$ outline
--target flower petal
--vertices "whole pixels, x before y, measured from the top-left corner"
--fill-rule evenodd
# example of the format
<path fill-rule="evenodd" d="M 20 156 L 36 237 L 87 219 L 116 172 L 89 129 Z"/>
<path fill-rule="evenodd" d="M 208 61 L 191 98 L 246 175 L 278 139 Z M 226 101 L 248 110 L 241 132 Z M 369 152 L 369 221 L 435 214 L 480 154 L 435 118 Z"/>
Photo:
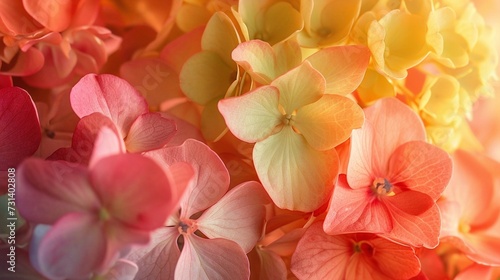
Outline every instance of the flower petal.
<path fill-rule="evenodd" d="M 170 119 L 164 118 L 160 113 L 147 113 L 138 117 L 133 123 L 125 140 L 128 152 L 144 152 L 146 151 L 160 148 L 166 145 L 175 134 L 177 130 L 175 121 Z"/>
<path fill-rule="evenodd" d="M 109 128 L 105 126 L 100 129 L 100 130 L 96 138 L 94 143 L 94 147 L 92 151 L 92 154 L 89 161 L 89 168 L 92 168 L 93 165 L 101 159 L 112 155 L 121 154 L 125 153 L 125 146 L 123 140 L 119 138 L 116 132 Z"/>
<path fill-rule="evenodd" d="M 163 225 L 169 215 L 178 202 L 173 199 L 177 197 L 173 194 L 172 185 L 162 168 L 149 158 L 136 154 L 121 154 L 104 158 L 97 162 L 90 171 L 90 180 L 95 191 L 111 216 L 122 222 L 127 226 L 141 230 L 153 230 Z M 143 189 L 147 185 L 147 190 Z"/>
<path fill-rule="evenodd" d="M 339 46 L 322 49 L 305 59 L 317 70 L 324 76 L 326 83 L 325 93 L 344 95 L 351 93 L 359 86 L 364 76 L 369 63 L 370 55 L 369 49 L 363 46 L 350 45 L 352 46 Z"/>
<path fill-rule="evenodd" d="M 387 233 L 392 230 L 393 226 L 392 218 L 388 208 L 384 204 L 374 197 L 372 191 L 368 188 L 362 188 L 354 189 L 350 188 L 346 181 L 345 175 L 340 175 L 330 201 L 330 206 L 324 224 L 324 229 L 327 234 L 338 234 L 355 232 Z"/>
<path fill-rule="evenodd" d="M 148 106 L 145 100 L 129 83 L 122 79 L 113 75 L 105 74 L 98 75 L 94 74 L 87 74 L 72 88 L 70 98 L 72 107 L 76 114 L 81 118 L 95 112 L 99 112 L 113 120 L 122 136 L 126 135 L 135 119 L 141 115 L 149 111 Z"/>
<path fill-rule="evenodd" d="M 278 109 L 279 105 L 279 93 L 276 87 L 270 86 L 263 86 L 249 93 L 239 97 L 229 98 L 219 101 L 219 109 L 232 133 L 241 140 L 252 143 L 263 140 L 273 133 L 276 127 L 282 123 L 282 116 Z"/>
<path fill-rule="evenodd" d="M 40 145 L 41 137 L 40 125 L 35 106 L 29 94 L 24 89 L 14 87 L 0 89 L 0 170 L 4 171 L 10 168 L 16 167 L 24 158 L 33 155 Z"/>
<path fill-rule="evenodd" d="M 97 112 L 83 117 L 81 118 L 76 127 L 73 135 L 71 148 L 61 148 L 55 151 L 52 155 L 47 158 L 50 160 L 63 160 L 71 162 L 79 163 L 83 165 L 87 165 L 91 157 L 98 134 L 102 128 L 106 127 L 116 133 L 120 138 L 118 141 L 120 146 L 124 146 L 123 141 L 114 123 L 109 117 Z"/>
<path fill-rule="evenodd" d="M 138 271 L 138 266 L 134 263 L 123 259 L 119 259 L 113 266 L 110 270 L 107 271 L 105 275 L 104 274 L 105 279 L 114 280 L 134 280 L 136 275 Z"/>
<path fill-rule="evenodd" d="M 53 31 L 57 32 L 61 32 L 65 30 L 70 25 L 75 6 L 75 2 L 68 0 L 51 0 L 47 1 L 41 0 L 23 0 L 23 5 L 27 12 L 35 19 L 45 27 Z"/>
<path fill-rule="evenodd" d="M 181 202 L 182 218 L 186 217 L 188 218 L 192 215 L 208 208 L 220 200 L 227 191 L 229 186 L 229 174 L 224 164 L 215 152 L 211 150 L 208 146 L 198 141 L 191 139 L 187 139 L 181 146 L 173 147 L 167 147 L 162 149 L 146 152 L 145 155 L 153 159 L 162 166 L 166 167 L 178 162 L 187 162 L 193 167 L 195 175 L 193 184 L 187 190 Z"/>
<path fill-rule="evenodd" d="M 213 206 L 206 211 L 197 221 L 199 230 L 203 232 L 208 238 L 222 238 L 236 242 L 247 253 L 253 248 L 261 236 L 265 218 L 265 209 L 264 205 L 268 203 L 269 199 L 262 186 L 256 182 L 247 182 L 237 186 L 231 190 L 220 200 Z"/>
<path fill-rule="evenodd" d="M 360 128 L 364 121 L 364 114 L 361 108 L 354 102 L 348 98 L 336 95 L 323 95 L 318 101 L 300 108 L 297 112 L 294 125 L 302 134 L 310 145 L 314 148 L 321 151 L 331 149 L 343 142 L 349 138 L 353 129 Z"/>
<path fill-rule="evenodd" d="M 74 278 L 85 277 L 102 265 L 103 258 L 106 250 L 106 240 L 102 226 L 95 216 L 84 213 L 70 213 L 62 218 L 48 231 L 39 244 L 38 253 L 36 257 L 41 271 L 46 277 L 59 279 L 62 278 Z"/>
<path fill-rule="evenodd" d="M 291 271 L 300 279 L 343 279 L 345 274 L 345 270 L 349 262 L 353 249 L 353 245 L 348 235 L 328 235 L 323 231 L 321 223 L 315 223 L 308 229 L 298 244 L 291 261 Z M 333 267 L 331 264 L 335 264 Z"/>
<path fill-rule="evenodd" d="M 439 209 L 435 203 L 430 209 L 419 215 L 411 215 L 401 210 L 389 201 L 386 204 L 393 217 L 393 224 L 394 226 L 390 234 L 382 235 L 388 238 L 396 240 L 402 243 L 417 247 L 435 248 L 439 243 L 438 239 L 441 227 L 441 221 Z"/>
<path fill-rule="evenodd" d="M 165 227 L 152 232 L 151 242 L 147 246 L 136 249 L 126 258 L 137 263 L 139 270 L 135 279 L 174 279 L 174 272 L 180 255 L 180 251 L 177 244 L 179 233 L 177 229 L 173 227 Z"/>
<path fill-rule="evenodd" d="M 313 211 L 325 203 L 333 188 L 333 183 L 338 173 L 338 169 L 339 165 L 337 153 L 334 149 L 321 152 L 312 148 L 301 135 L 297 134 L 290 126 L 285 126 L 281 131 L 256 144 L 253 151 L 254 164 L 258 175 L 264 187 L 272 199 L 278 207 L 293 210 L 298 210 L 306 212 Z"/>
<path fill-rule="evenodd" d="M 188 280 L 195 279 L 248 279 L 250 275 L 249 262 L 243 250 L 237 244 L 232 241 L 223 239 L 204 239 L 194 235 L 190 235 L 185 241 L 184 246 L 175 271 L 175 279 L 180 280 L 184 279 Z"/>
<path fill-rule="evenodd" d="M 87 170 L 81 166 L 63 161 L 45 161 L 40 159 L 30 158 L 22 163 L 18 169 L 17 200 L 17 205 L 20 212 L 25 219 L 35 223 L 52 224 L 67 213 L 76 212 L 86 212 L 99 206 L 100 202 L 90 185 Z"/>
<path fill-rule="evenodd" d="M 280 104 L 283 106 L 286 113 L 291 114 L 296 110 L 304 106 L 312 103 L 320 99 L 324 92 L 325 88 L 325 81 L 321 73 L 314 69 L 309 62 L 303 62 L 303 63 L 274 80 L 271 85 L 278 88 L 280 96 Z"/>
<path fill-rule="evenodd" d="M 447 186 L 452 174 L 452 162 L 450 156 L 443 150 L 433 145 L 420 141 L 411 141 L 399 146 L 394 152 L 390 158 L 389 163 L 389 170 L 387 178 L 393 185 L 403 185 L 412 190 L 427 194 L 435 201 L 439 198 L 441 194 Z"/>
<path fill-rule="evenodd" d="M 216 98 L 222 98 L 235 79 L 237 70 L 237 65 L 233 62 L 234 65 L 225 63 L 223 59 L 216 53 L 211 51 L 203 51 L 192 56 L 186 61 L 179 75 L 181 89 L 188 98 L 201 105 L 205 105 L 212 100 Z"/>
<path fill-rule="evenodd" d="M 269 84 L 278 76 L 276 73 L 277 59 L 273 49 L 269 43 L 259 40 L 253 40 L 241 43 L 232 53 L 232 59 L 246 71 L 257 82 L 264 85 Z"/>
<path fill-rule="evenodd" d="M 372 258 L 377 265 L 378 269 L 386 276 L 396 279 L 410 279 L 418 275 L 421 269 L 419 260 L 414 251 L 411 247 L 404 246 L 390 241 L 383 238 L 378 237 L 370 240 L 370 245 L 373 246 L 374 252 Z"/>

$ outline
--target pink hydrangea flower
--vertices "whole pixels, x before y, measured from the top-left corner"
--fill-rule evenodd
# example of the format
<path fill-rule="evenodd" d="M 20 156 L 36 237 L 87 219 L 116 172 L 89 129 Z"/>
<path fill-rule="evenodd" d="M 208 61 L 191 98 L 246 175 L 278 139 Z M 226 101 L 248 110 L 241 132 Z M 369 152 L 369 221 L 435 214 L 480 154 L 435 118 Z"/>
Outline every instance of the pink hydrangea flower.
<path fill-rule="evenodd" d="M 150 232 L 162 226 L 171 212 L 177 205 L 181 194 L 194 172 L 187 163 L 179 163 L 167 169 L 159 167 L 153 160 L 138 154 L 113 154 L 118 140 L 113 132 L 105 128 L 99 135 L 89 167 L 63 161 L 48 161 L 32 158 L 28 159 L 21 164 L 18 175 L 17 200 L 18 209 L 25 219 L 38 225 L 35 230 L 30 249 L 31 260 L 35 268 L 46 277 L 57 279 L 88 277 L 108 270 L 119 256 L 124 254 L 131 244 L 147 244 L 150 239 Z"/>
<path fill-rule="evenodd" d="M 180 211 L 173 214 L 163 228 L 154 232 L 152 242 L 147 246 L 132 252 L 129 258 L 137 263 L 139 267 L 137 279 L 247 279 L 250 273 L 249 264 L 246 254 L 251 250 L 261 235 L 265 212 L 264 204 L 268 203 L 269 199 L 261 185 L 256 182 L 246 182 L 239 185 L 227 192 L 229 184 L 229 175 L 223 163 L 215 153 L 202 143 L 194 140 L 187 140 L 183 145 L 147 152 L 146 155 L 167 166 L 179 161 L 189 162 L 195 169 L 195 178 L 193 183 L 188 189 L 180 204 Z"/>
<path fill-rule="evenodd" d="M 73 136 L 72 147 L 59 149 L 49 159 L 61 159 L 84 163 L 88 162 L 97 133 L 101 127 L 107 127 L 113 130 L 122 140 L 123 149 L 129 152 L 142 152 L 163 147 L 174 136 L 177 129 L 174 120 L 166 118 L 158 113 L 150 113 L 147 102 L 129 83 L 122 79 L 112 75 L 103 74 L 103 75 L 88 74 L 79 81 L 73 88 L 70 95 L 71 106 L 80 119 Z"/>
<path fill-rule="evenodd" d="M 365 110 L 366 124 L 360 129 L 353 131 L 351 139 L 351 153 L 346 175 L 340 175 L 330 203 L 330 207 L 324 223 L 325 233 L 336 234 L 360 232 L 368 232 L 380 234 L 385 237 L 414 246 L 423 246 L 432 248 L 438 245 L 438 238 L 441 226 L 440 214 L 436 202 L 445 188 L 451 176 L 452 163 L 449 155 L 441 149 L 425 142 L 425 133 L 423 125 L 417 115 L 401 102 L 390 98 L 381 100 Z"/>

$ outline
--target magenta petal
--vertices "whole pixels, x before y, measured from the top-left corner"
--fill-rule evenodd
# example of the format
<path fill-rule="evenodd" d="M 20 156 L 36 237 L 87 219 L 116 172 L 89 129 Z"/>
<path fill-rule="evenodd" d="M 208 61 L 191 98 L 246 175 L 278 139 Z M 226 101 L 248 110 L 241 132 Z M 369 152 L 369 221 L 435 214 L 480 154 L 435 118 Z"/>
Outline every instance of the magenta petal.
<path fill-rule="evenodd" d="M 174 279 L 174 274 L 177 263 L 180 256 L 180 251 L 177 244 L 177 240 L 180 235 L 176 227 L 165 227 L 153 232 L 151 237 L 151 241 L 147 246 L 138 248 L 131 252 L 127 259 L 131 260 L 137 263 L 139 270 L 136 279 Z"/>
<path fill-rule="evenodd" d="M 175 280 L 181 280 L 185 279 L 187 280 L 196 279 L 200 280 L 219 279 L 249 279 L 250 273 L 249 262 L 245 253 L 237 244 L 232 241 L 221 239 L 204 239 L 194 235 L 190 235 L 185 241 L 184 246 L 175 271 Z"/>
<path fill-rule="evenodd" d="M 209 238 L 222 238 L 234 241 L 240 245 L 247 253 L 253 248 L 261 236 L 266 213 L 264 205 L 271 202 L 261 184 L 254 182 L 247 182 L 239 185 L 231 190 L 220 200 L 215 205 L 210 208 L 197 220 L 199 229 Z"/>
<path fill-rule="evenodd" d="M 88 74 L 81 79 L 72 89 L 70 98 L 72 107 L 77 115 L 81 118 L 95 112 L 99 112 L 112 119 L 117 126 L 122 136 L 126 135 L 136 118 L 143 114 L 148 112 L 148 106 L 145 100 L 129 83 L 122 79 L 112 75 L 104 74 L 100 75 L 92 74 Z"/>
<path fill-rule="evenodd" d="M 24 158 L 32 155 L 37 150 L 41 140 L 41 135 L 40 126 L 35 106 L 29 94 L 24 89 L 14 87 L 0 89 L 0 170 L 6 170 L 17 166 Z"/>
<path fill-rule="evenodd" d="M 45 161 L 40 159 L 30 158 L 23 162 L 18 169 L 17 180 L 17 203 L 18 209 L 24 218 L 31 222 L 47 224 L 53 224 L 58 219 L 64 215 L 71 212 L 85 212 L 98 207 L 100 203 L 99 200 L 91 188 L 86 169 L 78 165 L 61 161 Z"/>
<path fill-rule="evenodd" d="M 169 166 L 177 162 L 186 162 L 192 165 L 195 172 L 194 181 L 191 187 L 188 188 L 181 202 L 182 217 L 188 217 L 213 205 L 227 192 L 229 185 L 229 174 L 224 164 L 217 154 L 206 145 L 198 141 L 191 139 L 187 139 L 181 146 L 173 147 L 167 147 L 162 149 L 146 152 L 145 155 L 152 158 L 163 166 Z"/>
<path fill-rule="evenodd" d="M 100 266 L 106 249 L 106 241 L 102 225 L 98 222 L 97 217 L 84 213 L 71 213 L 60 219 L 47 233 L 40 242 L 38 250 L 38 262 L 41 272 L 46 276 L 50 278 L 73 278 L 86 277 Z"/>
<path fill-rule="evenodd" d="M 156 164 L 153 160 L 138 154 L 121 154 L 107 157 L 102 159 L 93 166 L 89 174 L 92 185 L 109 214 L 129 227 L 147 231 L 156 229 L 164 223 L 176 203 L 173 199 L 171 183 L 162 168 Z"/>
<path fill-rule="evenodd" d="M 144 152 L 150 150 L 162 148 L 164 146 L 173 138 L 177 130 L 175 121 L 170 119 L 165 118 L 161 115 L 157 113 L 147 113 L 138 117 L 132 125 L 125 140 L 128 152 Z"/>

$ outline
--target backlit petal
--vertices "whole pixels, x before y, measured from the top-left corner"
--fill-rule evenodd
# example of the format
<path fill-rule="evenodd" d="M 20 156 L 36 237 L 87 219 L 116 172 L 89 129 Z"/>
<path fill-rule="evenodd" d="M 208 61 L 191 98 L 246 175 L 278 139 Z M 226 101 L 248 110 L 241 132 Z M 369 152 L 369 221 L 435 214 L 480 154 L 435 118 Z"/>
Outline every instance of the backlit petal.
<path fill-rule="evenodd" d="M 185 240 L 184 246 L 175 271 L 175 280 L 207 279 L 248 279 L 250 275 L 249 263 L 244 251 L 237 244 L 232 241 L 221 239 L 204 239 L 194 235 L 190 235 L 189 239 Z"/>
<path fill-rule="evenodd" d="M 326 48 L 319 51 L 310 56 L 306 60 L 317 70 L 324 76 L 326 83 L 325 93 L 344 95 L 351 93 L 359 86 L 365 74 L 370 57 L 370 52 L 366 47 L 353 45 L 351 46 L 343 46 Z"/>
<path fill-rule="evenodd" d="M 145 100 L 129 83 L 122 79 L 112 75 L 104 74 L 100 75 L 92 74 L 88 74 L 81 79 L 72 89 L 70 97 L 72 108 L 80 118 L 91 114 L 95 112 L 99 112 L 113 120 L 122 135 L 126 135 L 135 119 L 144 113 L 148 112 L 148 106 Z"/>
<path fill-rule="evenodd" d="M 258 182 L 247 182 L 237 186 L 228 192 L 225 196 L 209 209 L 197 220 L 199 229 L 209 238 L 222 238 L 236 242 L 248 253 L 255 245 L 261 236 L 265 215 L 265 210 L 264 205 L 268 203 L 268 197 L 263 188 Z"/>
<path fill-rule="evenodd" d="M 258 176 L 267 192 L 278 207 L 293 210 L 298 210 L 306 212 L 315 210 L 325 203 L 333 188 L 333 183 L 338 171 L 339 166 L 337 153 L 334 149 L 321 152 L 312 148 L 301 135 L 297 134 L 290 126 L 285 126 L 280 132 L 267 138 L 263 141 L 257 143 L 254 148 L 253 155 L 255 166 Z"/>
<path fill-rule="evenodd" d="M 325 88 L 325 81 L 321 73 L 314 69 L 309 62 L 304 62 L 304 63 L 284 74 L 273 81 L 271 85 L 278 88 L 280 96 L 280 104 L 283 106 L 286 113 L 291 114 L 296 110 L 304 106 L 312 103 L 320 99 L 324 92 Z"/>
<path fill-rule="evenodd" d="M 349 138 L 353 129 L 360 128 L 364 121 L 364 114 L 361 108 L 354 102 L 348 98 L 336 95 L 323 95 L 318 101 L 300 108 L 297 113 L 294 125 L 300 132 L 311 146 L 318 150 L 326 150 L 331 149 L 343 142 Z"/>
<path fill-rule="evenodd" d="M 147 113 L 138 117 L 133 123 L 125 140 L 128 152 L 142 152 L 160 148 L 166 145 L 175 134 L 177 130 L 175 121 L 164 117 L 158 113 Z"/>
<path fill-rule="evenodd" d="M 219 109 L 232 133 L 241 140 L 252 143 L 263 140 L 269 136 L 277 126 L 281 124 L 283 117 L 279 111 L 279 93 L 276 87 L 270 86 L 263 86 L 245 95 L 238 97 L 224 99 L 219 102 Z"/>

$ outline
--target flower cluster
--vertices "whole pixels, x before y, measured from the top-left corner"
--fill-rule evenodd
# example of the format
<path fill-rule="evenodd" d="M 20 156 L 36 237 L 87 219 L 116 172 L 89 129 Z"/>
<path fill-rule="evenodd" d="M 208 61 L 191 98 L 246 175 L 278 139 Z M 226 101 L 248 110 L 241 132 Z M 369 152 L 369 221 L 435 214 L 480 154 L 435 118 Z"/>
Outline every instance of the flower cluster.
<path fill-rule="evenodd" d="M 497 279 L 500 275 L 500 87 L 497 80 L 500 22 L 496 15 L 500 9 L 494 0 L 148 0 L 26 0 L 0 3 L 0 205 L 16 216 L 15 230 L 0 229 L 0 252 L 16 252 L 11 268 L 0 271 L 0 278 L 12 279 L 12 270 L 22 279 L 393 279 Z M 16 175 L 14 192 L 9 176 Z"/>

